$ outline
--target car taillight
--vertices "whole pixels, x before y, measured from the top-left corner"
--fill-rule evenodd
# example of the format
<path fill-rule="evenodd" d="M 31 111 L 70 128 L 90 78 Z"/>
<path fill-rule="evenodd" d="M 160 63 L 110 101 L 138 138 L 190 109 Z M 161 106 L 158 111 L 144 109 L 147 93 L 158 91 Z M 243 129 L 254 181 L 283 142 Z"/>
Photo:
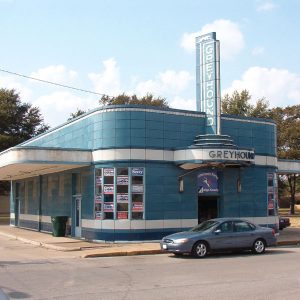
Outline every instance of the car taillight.
<path fill-rule="evenodd" d="M 275 236 L 275 231 L 276 230 L 272 229 L 272 235 Z"/>

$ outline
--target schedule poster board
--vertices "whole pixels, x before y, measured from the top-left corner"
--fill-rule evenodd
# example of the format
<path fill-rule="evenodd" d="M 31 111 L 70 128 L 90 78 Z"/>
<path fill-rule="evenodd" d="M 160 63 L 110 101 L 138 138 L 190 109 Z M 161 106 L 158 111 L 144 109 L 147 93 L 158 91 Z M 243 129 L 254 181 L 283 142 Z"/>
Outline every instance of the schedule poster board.
<path fill-rule="evenodd" d="M 144 186 L 142 185 L 132 185 L 132 193 L 143 193 L 144 191 Z"/>
<path fill-rule="evenodd" d="M 114 210 L 114 203 L 112 202 L 106 202 L 108 203 L 104 203 L 103 206 L 103 211 L 106 212 L 113 212 Z"/>
<path fill-rule="evenodd" d="M 144 207 L 143 202 L 133 202 L 132 205 L 132 212 L 143 212 Z"/>
<path fill-rule="evenodd" d="M 114 176 L 114 168 L 104 168 L 104 172 L 103 170 L 104 176 Z"/>
<path fill-rule="evenodd" d="M 118 176 L 117 179 L 117 185 L 128 185 L 129 181 L 128 176 Z"/>
<path fill-rule="evenodd" d="M 114 185 L 104 185 L 104 194 L 114 194 Z"/>

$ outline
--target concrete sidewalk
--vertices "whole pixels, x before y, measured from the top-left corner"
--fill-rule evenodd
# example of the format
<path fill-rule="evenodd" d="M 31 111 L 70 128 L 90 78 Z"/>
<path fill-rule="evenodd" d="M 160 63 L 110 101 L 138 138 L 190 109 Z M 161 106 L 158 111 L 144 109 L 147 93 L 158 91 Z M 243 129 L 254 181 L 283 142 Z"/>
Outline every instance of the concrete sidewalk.
<path fill-rule="evenodd" d="M 41 232 L 9 226 L 10 225 L 0 225 L 0 235 L 38 246 L 57 251 L 73 251 L 81 257 L 86 258 L 94 257 L 117 256 L 156 254 L 162 253 L 158 242 L 107 242 L 93 242 L 67 237 L 55 237 L 48 233 Z"/>
<path fill-rule="evenodd" d="M 91 242 L 83 240 L 66 237 L 54 237 L 50 234 L 14 227 L 7 225 L 0 225 L 0 235 L 49 249 L 59 251 L 75 251 L 80 257 L 87 258 L 95 257 L 116 256 L 141 255 L 150 254 L 157 254 L 164 253 L 160 250 L 160 246 L 158 242 L 133 242 L 129 243 L 123 242 Z M 295 245 L 300 244 L 300 227 L 289 227 L 280 232 L 278 239 L 278 245 Z"/>

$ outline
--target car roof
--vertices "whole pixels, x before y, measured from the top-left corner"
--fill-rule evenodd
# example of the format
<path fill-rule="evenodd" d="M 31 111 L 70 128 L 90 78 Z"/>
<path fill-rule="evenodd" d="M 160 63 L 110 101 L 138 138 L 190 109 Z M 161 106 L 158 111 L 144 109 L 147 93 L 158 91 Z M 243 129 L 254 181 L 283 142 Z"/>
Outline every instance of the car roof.
<path fill-rule="evenodd" d="M 210 220 L 219 222 L 230 221 L 242 221 L 250 223 L 249 221 L 241 218 L 231 217 L 233 218 L 228 217 L 225 217 L 221 218 L 215 218 Z"/>

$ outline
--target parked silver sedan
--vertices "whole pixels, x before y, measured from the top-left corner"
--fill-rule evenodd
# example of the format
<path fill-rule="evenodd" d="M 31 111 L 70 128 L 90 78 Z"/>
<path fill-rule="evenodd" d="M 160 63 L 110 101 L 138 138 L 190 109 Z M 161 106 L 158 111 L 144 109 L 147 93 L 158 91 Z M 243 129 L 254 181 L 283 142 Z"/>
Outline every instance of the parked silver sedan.
<path fill-rule="evenodd" d="M 203 258 L 209 253 L 217 251 L 244 250 L 252 250 L 253 253 L 258 254 L 264 253 L 266 247 L 272 246 L 276 246 L 276 237 L 274 229 L 258 226 L 244 220 L 233 218 L 218 218 L 205 221 L 199 224 L 195 227 L 187 231 L 177 233 L 166 236 L 161 241 L 161 249 L 176 254 L 180 254 L 189 253 L 199 258 Z"/>

